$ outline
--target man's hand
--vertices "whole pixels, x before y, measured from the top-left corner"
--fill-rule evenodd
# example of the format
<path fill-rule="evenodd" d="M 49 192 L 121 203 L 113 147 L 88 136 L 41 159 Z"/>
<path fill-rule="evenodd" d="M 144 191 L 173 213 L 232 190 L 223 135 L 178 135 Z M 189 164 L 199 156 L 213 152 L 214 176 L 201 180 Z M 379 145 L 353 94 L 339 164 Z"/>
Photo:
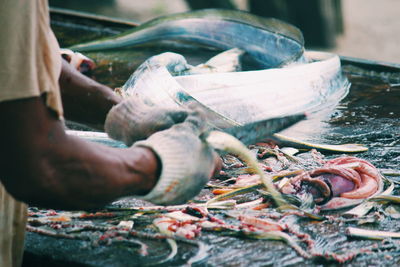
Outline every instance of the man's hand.
<path fill-rule="evenodd" d="M 186 118 L 189 112 L 183 108 L 171 109 L 156 107 L 146 104 L 140 99 L 134 96 L 132 96 L 112 108 L 106 117 L 105 126 L 105 130 L 111 138 L 122 141 L 129 146 L 137 141 L 146 139 L 154 133 L 169 128 L 175 124 L 183 122 Z"/>
<path fill-rule="evenodd" d="M 197 195 L 207 182 L 219 166 L 218 156 L 208 144 L 199 138 L 203 131 L 205 121 L 199 116 L 192 114 L 182 123 L 174 125 L 170 129 L 155 133 L 151 137 L 146 140 L 135 143 L 133 147 L 146 147 L 152 149 L 159 158 L 161 163 L 161 175 L 156 185 L 143 199 L 147 200 L 156 204 L 176 204 L 183 203 Z"/>
<path fill-rule="evenodd" d="M 112 89 L 87 77 L 72 67 L 67 61 L 63 60 L 62 63 L 62 69 L 59 81 L 63 102 L 64 112 L 66 119 L 89 125 L 96 128 L 102 129 L 107 114 L 113 106 L 121 102 L 121 98 L 115 94 Z"/>

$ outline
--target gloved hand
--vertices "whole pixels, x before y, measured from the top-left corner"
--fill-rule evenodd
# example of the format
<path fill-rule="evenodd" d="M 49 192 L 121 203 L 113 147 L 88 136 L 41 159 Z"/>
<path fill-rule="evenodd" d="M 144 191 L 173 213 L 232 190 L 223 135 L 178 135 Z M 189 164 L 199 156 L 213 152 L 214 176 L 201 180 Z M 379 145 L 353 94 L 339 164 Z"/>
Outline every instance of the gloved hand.
<path fill-rule="evenodd" d="M 135 141 L 144 140 L 154 133 L 158 131 L 167 129 L 173 125 L 184 121 L 188 114 L 188 111 L 182 108 L 171 109 L 155 107 L 143 102 L 139 97 L 131 96 L 111 109 L 107 115 L 104 127 L 107 134 L 112 138 L 123 142 L 130 147 Z"/>
<path fill-rule="evenodd" d="M 218 164 L 217 158 L 218 156 L 210 146 L 199 138 L 204 128 L 205 120 L 197 114 L 191 114 L 183 123 L 177 124 L 166 130 L 154 134 L 144 141 L 135 142 L 134 146 L 141 146 L 149 148 L 153 150 L 160 160 L 162 166 L 160 177 L 155 187 L 146 195 L 140 198 L 156 204 L 166 205 L 169 204 L 179 204 L 183 203 L 197 195 L 207 182 L 212 175 Z"/>

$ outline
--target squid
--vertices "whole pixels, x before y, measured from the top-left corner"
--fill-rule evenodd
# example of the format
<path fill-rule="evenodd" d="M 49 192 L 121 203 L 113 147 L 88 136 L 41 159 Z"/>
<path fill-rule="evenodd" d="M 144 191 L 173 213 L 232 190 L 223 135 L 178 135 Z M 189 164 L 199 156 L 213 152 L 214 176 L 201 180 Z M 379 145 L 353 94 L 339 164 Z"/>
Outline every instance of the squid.
<path fill-rule="evenodd" d="M 321 210 L 328 210 L 344 208 L 356 205 L 366 199 L 379 194 L 383 191 L 383 182 L 381 174 L 372 164 L 365 160 L 355 157 L 339 157 L 326 162 L 325 166 L 309 171 L 304 171 L 288 181 L 281 189 L 281 192 L 285 194 L 300 194 L 305 192 L 309 192 L 313 195 L 315 203 L 321 206 Z"/>

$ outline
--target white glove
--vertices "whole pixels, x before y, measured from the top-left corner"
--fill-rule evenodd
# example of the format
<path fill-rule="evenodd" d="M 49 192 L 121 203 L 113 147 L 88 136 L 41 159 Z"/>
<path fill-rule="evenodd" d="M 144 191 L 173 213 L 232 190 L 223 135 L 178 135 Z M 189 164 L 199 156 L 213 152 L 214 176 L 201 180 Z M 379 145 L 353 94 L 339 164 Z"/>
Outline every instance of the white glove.
<path fill-rule="evenodd" d="M 158 131 L 167 129 L 177 123 L 184 121 L 188 114 L 188 111 L 182 108 L 171 109 L 155 107 L 143 102 L 142 100 L 134 96 L 131 96 L 112 108 L 107 115 L 104 127 L 107 134 L 112 138 L 123 142 L 128 146 L 132 145 L 135 141 L 144 140 L 154 133 Z"/>
<path fill-rule="evenodd" d="M 134 146 L 142 146 L 152 149 L 159 158 L 162 164 L 161 175 L 156 185 L 151 192 L 141 198 L 156 204 L 160 204 L 164 205 L 184 203 L 198 194 L 213 174 L 217 155 L 210 146 L 199 138 L 204 126 L 205 120 L 198 116 L 190 115 L 184 122 L 173 126 L 170 129 L 155 133 L 146 140 L 135 143 Z"/>

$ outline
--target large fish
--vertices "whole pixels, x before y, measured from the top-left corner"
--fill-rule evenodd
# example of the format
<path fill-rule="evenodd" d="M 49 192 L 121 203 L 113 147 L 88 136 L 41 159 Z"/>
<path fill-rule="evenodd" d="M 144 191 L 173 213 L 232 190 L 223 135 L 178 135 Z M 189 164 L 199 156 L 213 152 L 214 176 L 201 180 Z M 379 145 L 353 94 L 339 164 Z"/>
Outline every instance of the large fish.
<path fill-rule="evenodd" d="M 184 57 L 174 53 L 164 53 L 148 59 L 135 71 L 122 88 L 124 95 L 134 95 L 157 106 L 176 106 L 183 105 L 190 100 L 194 100 L 202 106 L 203 111 L 207 114 L 208 120 L 218 128 L 225 128 L 245 124 L 264 119 L 289 115 L 305 112 L 312 113 L 337 104 L 347 93 L 350 85 L 346 77 L 342 75 L 339 57 L 333 54 L 321 52 L 306 52 L 305 54 L 312 62 L 305 64 L 296 64 L 283 68 L 278 68 L 250 71 L 213 73 L 178 76 L 173 77 L 171 73 L 185 72 L 188 66 Z M 224 53 L 222 57 L 233 57 L 236 63 L 237 53 Z"/>
<path fill-rule="evenodd" d="M 262 18 L 243 11 L 212 9 L 208 9 L 170 15 L 154 19 L 120 35 L 106 39 L 91 42 L 72 46 L 71 49 L 75 51 L 83 52 L 131 47 L 164 41 L 176 41 L 217 48 L 223 50 L 234 48 L 238 48 L 245 51 L 255 60 L 259 63 L 261 68 L 279 67 L 292 62 L 303 60 L 304 44 L 302 33 L 295 27 L 291 25 L 273 18 Z"/>

